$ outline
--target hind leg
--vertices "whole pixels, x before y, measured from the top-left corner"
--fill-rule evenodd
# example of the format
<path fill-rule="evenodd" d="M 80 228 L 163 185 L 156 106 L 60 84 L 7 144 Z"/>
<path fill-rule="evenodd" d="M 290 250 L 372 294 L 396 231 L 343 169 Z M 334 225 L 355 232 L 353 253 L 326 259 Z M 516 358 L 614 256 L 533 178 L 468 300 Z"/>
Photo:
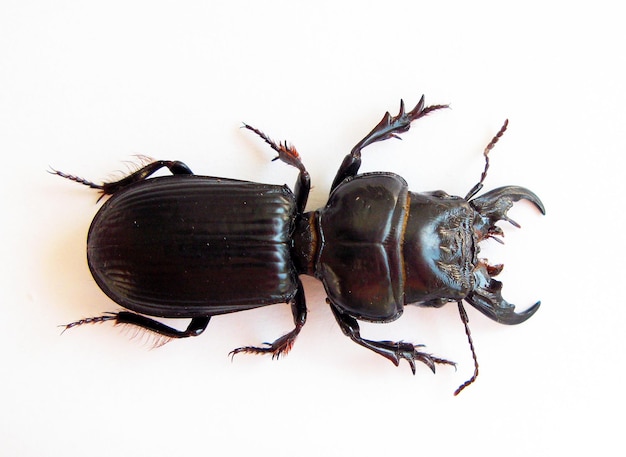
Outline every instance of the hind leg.
<path fill-rule="evenodd" d="M 114 313 L 110 313 L 100 316 L 84 319 L 64 325 L 63 332 L 74 327 L 86 324 L 95 324 L 110 321 L 114 321 L 114 325 L 126 324 L 148 331 L 165 339 L 155 345 L 159 346 L 165 343 L 170 339 L 191 337 L 200 335 L 206 328 L 210 320 L 210 316 L 193 317 L 187 328 L 181 331 L 148 317 L 135 313 L 124 311 Z"/>
<path fill-rule="evenodd" d="M 168 168 L 172 174 L 176 175 L 181 174 L 193 174 L 189 167 L 182 162 L 178 161 L 170 161 L 159 160 L 150 163 L 120 180 L 112 182 L 104 182 L 101 184 L 96 184 L 88 180 L 53 169 L 49 172 L 53 174 L 101 191 L 102 195 L 111 195 L 129 185 L 146 179 L 151 175 L 162 168 Z"/>

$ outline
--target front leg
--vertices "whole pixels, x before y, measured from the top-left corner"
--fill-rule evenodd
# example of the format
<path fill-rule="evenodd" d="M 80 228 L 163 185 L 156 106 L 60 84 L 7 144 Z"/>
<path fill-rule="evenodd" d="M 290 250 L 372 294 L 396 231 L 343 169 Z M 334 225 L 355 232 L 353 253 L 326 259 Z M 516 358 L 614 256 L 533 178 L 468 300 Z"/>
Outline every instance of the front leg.
<path fill-rule="evenodd" d="M 434 105 L 425 107 L 424 97 L 423 94 L 417 105 L 410 112 L 405 112 L 404 102 L 401 100 L 399 114 L 393 117 L 387 111 L 377 126 L 365 137 L 360 142 L 355 145 L 350 154 L 347 155 L 339 169 L 332 185 L 331 190 L 338 186 L 344 179 L 354 176 L 357 174 L 361 164 L 361 150 L 372 143 L 392 138 L 399 138 L 398 134 L 409 130 L 411 122 L 436 110 L 449 107 L 446 105 Z"/>
<path fill-rule="evenodd" d="M 357 320 L 351 316 L 339 310 L 337 306 L 331 303 L 331 309 L 344 334 L 349 337 L 358 344 L 369 349 L 391 361 L 394 365 L 398 366 L 401 359 L 405 359 L 409 364 L 414 375 L 416 371 L 415 364 L 416 360 L 426 364 L 435 373 L 435 364 L 445 364 L 455 366 L 455 363 L 417 350 L 424 345 L 415 345 L 406 342 L 380 341 L 375 341 L 363 339 L 360 334 L 360 329 Z"/>

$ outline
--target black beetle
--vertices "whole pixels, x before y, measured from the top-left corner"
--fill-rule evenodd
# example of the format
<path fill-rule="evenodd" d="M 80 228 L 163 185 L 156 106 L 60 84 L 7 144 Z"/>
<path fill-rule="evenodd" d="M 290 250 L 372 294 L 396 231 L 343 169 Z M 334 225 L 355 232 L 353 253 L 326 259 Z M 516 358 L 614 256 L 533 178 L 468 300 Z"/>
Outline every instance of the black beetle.
<path fill-rule="evenodd" d="M 463 299 L 493 320 L 505 324 L 519 324 L 537 312 L 539 302 L 520 314 L 501 295 L 502 283 L 492 278 L 502 270 L 502 265 L 491 265 L 479 257 L 478 242 L 503 234 L 496 222 L 504 219 L 517 226 L 505 213 L 519 199 L 529 200 L 545 215 L 544 205 L 530 190 L 515 186 L 501 187 L 477 197 L 489 167 L 489 152 L 507 128 L 507 122 L 484 150 L 485 166 L 479 182 L 463 198 L 442 192 L 412 193 L 403 178 L 391 172 L 359 173 L 362 148 L 409 130 L 411 122 L 447 105 L 425 106 L 423 95 L 416 107 L 407 113 L 401 101 L 399 114 L 392 117 L 388 111 L 371 132 L 352 149 L 339 168 L 326 206 L 316 211 L 304 212 L 310 188 L 310 178 L 295 148 L 287 143 L 276 143 L 260 131 L 244 123 L 278 153 L 276 158 L 300 170 L 295 188 L 228 179 L 195 175 L 180 161 L 154 161 L 122 179 L 100 185 L 54 170 L 50 172 L 112 195 L 96 215 L 89 230 L 87 244 L 88 265 L 97 284 L 114 301 L 128 310 L 85 319 L 66 325 L 66 329 L 82 324 L 109 321 L 136 326 L 159 334 L 163 341 L 202 334 L 212 316 L 279 303 L 290 303 L 296 328 L 264 347 L 242 346 L 231 353 L 270 353 L 274 358 L 289 352 L 306 319 L 305 297 L 299 274 L 316 276 L 324 285 L 332 311 L 343 332 L 355 342 L 391 360 L 396 365 L 405 358 L 414 373 L 416 359 L 434 370 L 436 364 L 455 364 L 421 351 L 421 346 L 405 342 L 373 341 L 361 337 L 357 320 L 386 323 L 398 318 L 407 304 L 435 307 L 457 301 L 475 362 L 475 373 L 456 393 L 474 381 L 479 370 L 462 303 Z M 186 330 L 177 330 L 147 316 L 191 319 Z M 174 176 L 146 178 L 165 166 Z"/>

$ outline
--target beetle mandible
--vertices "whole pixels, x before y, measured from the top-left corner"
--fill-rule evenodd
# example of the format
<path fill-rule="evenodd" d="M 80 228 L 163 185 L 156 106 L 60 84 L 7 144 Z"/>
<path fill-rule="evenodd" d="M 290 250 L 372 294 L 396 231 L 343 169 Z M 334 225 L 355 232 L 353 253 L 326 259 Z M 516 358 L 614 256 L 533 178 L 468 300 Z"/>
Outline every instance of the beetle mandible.
<path fill-rule="evenodd" d="M 519 324 L 537 312 L 540 301 L 519 314 L 501 295 L 502 283 L 492 278 L 502 271 L 502 265 L 491 265 L 479 256 L 479 242 L 504 234 L 496 224 L 501 219 L 520 226 L 506 216 L 513 203 L 524 198 L 545 215 L 544 205 L 532 191 L 518 186 L 500 187 L 477 197 L 489 170 L 489 153 L 507 128 L 508 120 L 484 150 L 485 166 L 478 183 L 463 198 L 440 191 L 419 193 L 410 192 L 404 178 L 389 172 L 359 173 L 362 148 L 408 131 L 412 122 L 448 105 L 425 105 L 423 95 L 415 107 L 407 112 L 402 101 L 397 116 L 386 115 L 345 157 L 334 179 L 326 207 L 305 213 L 311 179 L 296 149 L 287 143 L 276 143 L 257 128 L 244 124 L 279 154 L 275 158 L 299 170 L 296 188 L 196 175 L 181 161 L 156 160 L 117 181 L 98 184 L 52 169 L 52 173 L 90 187 L 110 196 L 91 222 L 87 240 L 87 263 L 98 286 L 114 301 L 128 310 L 85 319 L 65 325 L 65 329 L 88 323 L 112 321 L 116 324 L 129 324 L 155 333 L 164 340 L 201 335 L 213 316 L 280 303 L 291 304 L 295 328 L 268 345 L 239 347 L 230 353 L 271 354 L 274 358 L 288 353 L 306 321 L 307 311 L 300 275 L 312 275 L 323 283 L 331 309 L 344 335 L 397 365 L 404 358 L 415 374 L 415 360 L 426 364 L 434 373 L 436 364 L 451 365 L 455 363 L 422 351 L 422 346 L 406 342 L 374 341 L 361 337 L 358 320 L 385 323 L 399 318 L 408 303 L 437 308 L 449 302 L 457 302 L 474 360 L 474 375 L 456 390 L 455 395 L 477 378 L 478 367 L 463 300 L 500 324 Z M 179 331 L 152 318 L 190 318 L 187 329 Z M 161 168 L 167 168 L 173 175 L 147 179 Z"/>

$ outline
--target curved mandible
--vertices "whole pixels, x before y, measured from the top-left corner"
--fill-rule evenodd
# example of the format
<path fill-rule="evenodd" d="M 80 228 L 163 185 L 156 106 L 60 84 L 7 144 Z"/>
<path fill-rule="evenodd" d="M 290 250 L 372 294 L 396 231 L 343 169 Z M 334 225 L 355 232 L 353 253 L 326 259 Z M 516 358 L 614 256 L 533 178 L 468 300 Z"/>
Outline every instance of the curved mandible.
<path fill-rule="evenodd" d="M 515 306 L 507 302 L 501 295 L 502 283 L 489 277 L 488 284 L 479 286 L 464 299 L 475 308 L 493 320 L 499 323 L 509 325 L 515 325 L 523 322 L 530 318 L 538 309 L 541 303 L 540 300 L 526 310 L 519 313 L 515 313 Z"/>
<path fill-rule="evenodd" d="M 528 189 L 518 186 L 504 186 L 492 190 L 480 196 L 469 201 L 470 205 L 482 216 L 488 220 L 489 228 L 494 228 L 497 221 L 502 220 L 506 220 L 516 227 L 520 227 L 516 222 L 508 218 L 506 213 L 513 205 L 516 202 L 523 199 L 531 202 L 544 216 L 546 212 L 545 208 L 538 196 Z"/>

